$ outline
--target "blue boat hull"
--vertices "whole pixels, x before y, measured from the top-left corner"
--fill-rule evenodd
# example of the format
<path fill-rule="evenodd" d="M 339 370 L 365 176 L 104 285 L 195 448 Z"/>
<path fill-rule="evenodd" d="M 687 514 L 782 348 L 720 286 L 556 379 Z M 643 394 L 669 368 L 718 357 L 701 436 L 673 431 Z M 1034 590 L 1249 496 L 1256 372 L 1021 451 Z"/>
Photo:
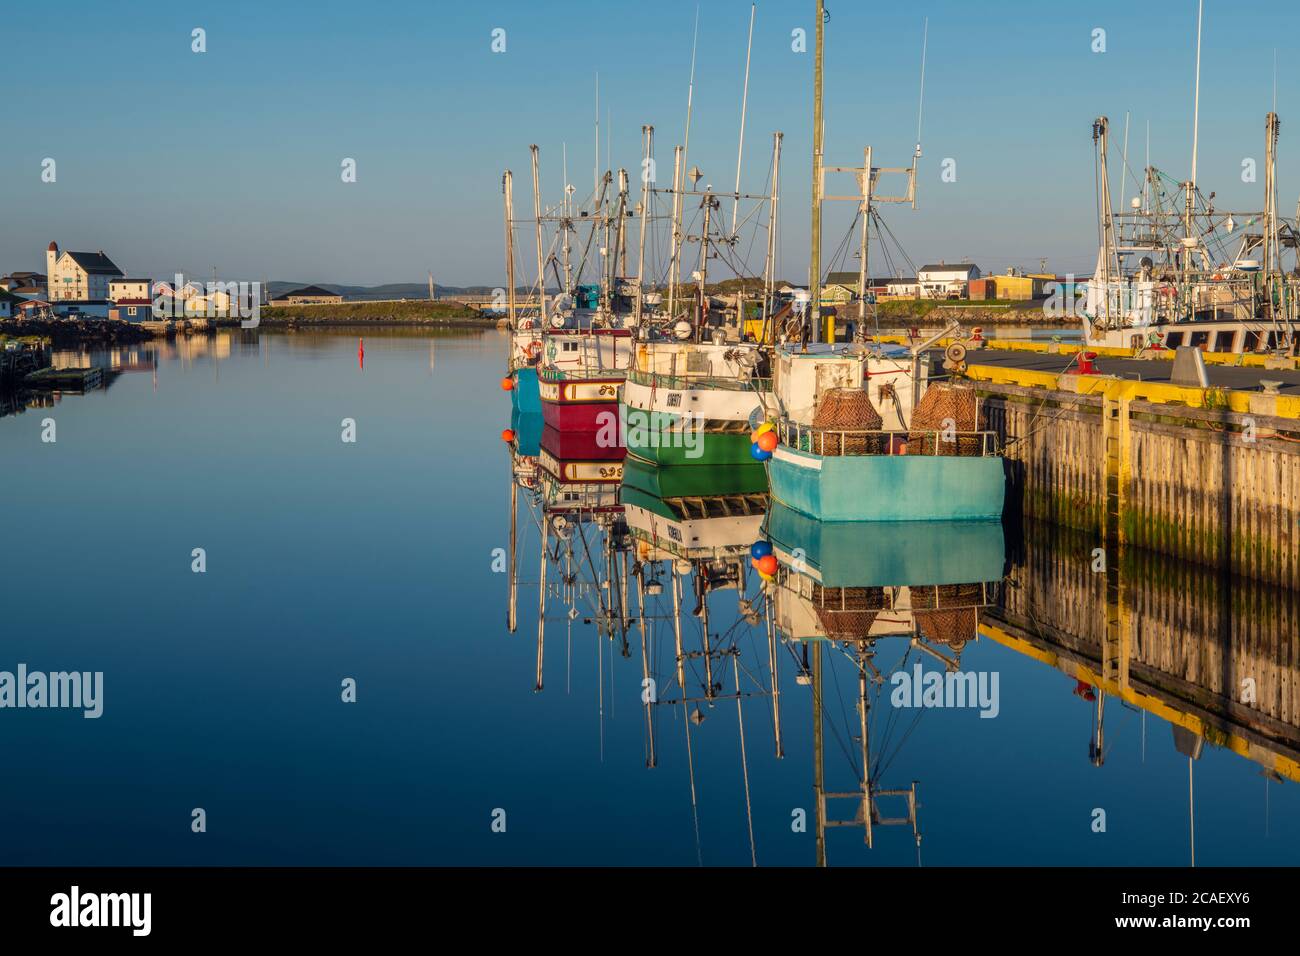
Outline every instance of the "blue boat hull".
<path fill-rule="evenodd" d="M 936 586 L 993 581 L 1003 578 L 1005 559 L 1005 538 L 1000 520 L 898 521 L 865 526 L 862 522 L 830 523 L 817 521 L 778 503 L 768 511 L 765 533 L 783 560 L 796 555 L 802 562 L 802 570 L 810 571 L 824 587 Z"/>
<path fill-rule="evenodd" d="M 792 509 L 822 521 L 917 521 L 997 519 L 1002 515 L 1006 488 L 1001 457 L 976 457 L 900 455 L 822 456 L 779 446 L 768 464 L 772 498 Z"/>
<path fill-rule="evenodd" d="M 511 392 L 513 410 L 527 414 L 541 414 L 542 409 L 536 368 L 529 366 L 517 368 L 512 374 L 515 384 Z"/>

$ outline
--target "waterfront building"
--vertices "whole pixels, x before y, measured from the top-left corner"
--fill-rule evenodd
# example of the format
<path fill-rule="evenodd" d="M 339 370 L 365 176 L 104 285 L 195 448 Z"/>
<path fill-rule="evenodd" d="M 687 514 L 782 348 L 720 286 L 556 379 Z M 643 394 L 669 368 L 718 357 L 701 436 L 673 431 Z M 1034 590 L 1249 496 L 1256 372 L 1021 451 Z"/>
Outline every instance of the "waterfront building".
<path fill-rule="evenodd" d="M 24 271 L 16 271 L 10 274 L 0 277 L 0 290 L 8 291 L 17 295 L 38 296 L 46 296 L 47 276 L 41 273 Z"/>
<path fill-rule="evenodd" d="M 343 296 L 317 286 L 313 285 L 289 291 L 271 301 L 271 306 L 300 305 L 331 304 L 338 304 L 343 302 Z"/>
<path fill-rule="evenodd" d="M 131 322 L 143 322 L 152 320 L 152 298 L 151 293 L 152 279 L 122 278 L 109 281 L 109 297 L 113 305 L 109 314 L 110 318 Z"/>
<path fill-rule="evenodd" d="M 97 307 L 102 305 L 106 314 L 109 297 L 109 283 L 114 279 L 124 278 L 124 273 L 101 251 L 93 253 L 66 251 L 60 252 L 57 243 L 52 241 L 48 247 L 46 257 L 48 280 L 48 299 L 57 307 L 66 303 L 69 312 L 84 311 L 98 311 Z M 76 306 L 86 306 L 87 310 L 78 310 Z"/>
<path fill-rule="evenodd" d="M 0 319 L 7 319 L 13 317 L 16 311 L 26 300 L 19 296 L 6 290 L 0 289 Z"/>
<path fill-rule="evenodd" d="M 981 277 L 981 272 L 977 265 L 969 263 L 948 264 L 942 263 L 923 266 L 918 272 L 917 278 L 921 297 L 942 299 L 949 298 L 965 298 L 968 293 L 968 285 L 970 281 Z"/>

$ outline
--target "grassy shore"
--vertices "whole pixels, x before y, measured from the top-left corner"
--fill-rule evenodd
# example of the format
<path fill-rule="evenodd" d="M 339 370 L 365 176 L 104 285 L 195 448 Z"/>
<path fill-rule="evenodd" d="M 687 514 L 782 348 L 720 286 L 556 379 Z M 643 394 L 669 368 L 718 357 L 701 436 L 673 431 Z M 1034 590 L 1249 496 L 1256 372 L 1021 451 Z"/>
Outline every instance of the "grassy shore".
<path fill-rule="evenodd" d="M 347 302 L 335 304 L 263 307 L 260 312 L 262 324 L 360 324 L 371 323 L 449 325 L 480 327 L 495 325 L 496 318 L 484 316 L 463 303 L 448 301 L 411 300 L 388 302 Z"/>
<path fill-rule="evenodd" d="M 1018 325 L 1047 325 L 1076 324 L 1074 319 L 1061 319 L 1047 314 L 1044 309 L 1044 300 L 972 300 L 898 299 L 879 302 L 877 307 L 879 318 L 883 320 L 915 322 L 921 320 L 930 322 L 953 318 L 963 321 L 979 321 L 992 324 L 996 323 Z M 848 305 L 850 310 L 856 306 Z"/>

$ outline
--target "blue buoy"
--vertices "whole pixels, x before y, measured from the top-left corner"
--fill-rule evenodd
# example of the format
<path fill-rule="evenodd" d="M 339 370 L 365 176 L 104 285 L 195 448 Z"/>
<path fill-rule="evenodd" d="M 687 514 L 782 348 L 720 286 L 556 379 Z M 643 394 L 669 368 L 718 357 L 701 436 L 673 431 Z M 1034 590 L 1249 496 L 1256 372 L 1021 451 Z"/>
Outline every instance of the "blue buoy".
<path fill-rule="evenodd" d="M 772 546 L 767 540 L 760 540 L 753 543 L 750 550 L 752 558 L 756 559 L 760 559 L 772 553 Z"/>
<path fill-rule="evenodd" d="M 772 457 L 772 453 L 764 450 L 756 443 L 751 443 L 751 457 L 758 461 L 763 462 L 768 460 Z"/>

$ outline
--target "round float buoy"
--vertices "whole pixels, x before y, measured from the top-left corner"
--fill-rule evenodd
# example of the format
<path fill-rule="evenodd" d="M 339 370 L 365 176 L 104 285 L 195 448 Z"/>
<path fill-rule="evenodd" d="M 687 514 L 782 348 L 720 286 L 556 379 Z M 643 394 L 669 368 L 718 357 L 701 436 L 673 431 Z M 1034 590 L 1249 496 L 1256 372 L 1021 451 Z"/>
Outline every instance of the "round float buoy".
<path fill-rule="evenodd" d="M 515 385 L 513 377 L 507 376 L 501 380 L 501 388 L 506 391 L 510 391 L 514 389 Z"/>
<path fill-rule="evenodd" d="M 761 433 L 756 443 L 760 449 L 766 452 L 772 452 L 778 445 L 779 441 L 775 431 L 767 431 Z"/>
<path fill-rule="evenodd" d="M 513 442 L 516 436 L 516 434 L 513 429 L 507 428 L 502 431 L 501 436 L 502 440 L 508 443 Z"/>
<path fill-rule="evenodd" d="M 766 556 L 772 553 L 772 546 L 767 540 L 758 540 L 752 544 L 750 550 L 752 558 L 756 560 Z"/>
<path fill-rule="evenodd" d="M 768 575 L 775 575 L 778 568 L 778 562 L 776 557 L 772 554 L 768 554 L 757 560 L 757 569 L 762 573 Z"/>
<path fill-rule="evenodd" d="M 757 443 L 751 445 L 751 457 L 757 461 L 764 462 L 771 458 L 771 452 L 763 450 Z"/>

